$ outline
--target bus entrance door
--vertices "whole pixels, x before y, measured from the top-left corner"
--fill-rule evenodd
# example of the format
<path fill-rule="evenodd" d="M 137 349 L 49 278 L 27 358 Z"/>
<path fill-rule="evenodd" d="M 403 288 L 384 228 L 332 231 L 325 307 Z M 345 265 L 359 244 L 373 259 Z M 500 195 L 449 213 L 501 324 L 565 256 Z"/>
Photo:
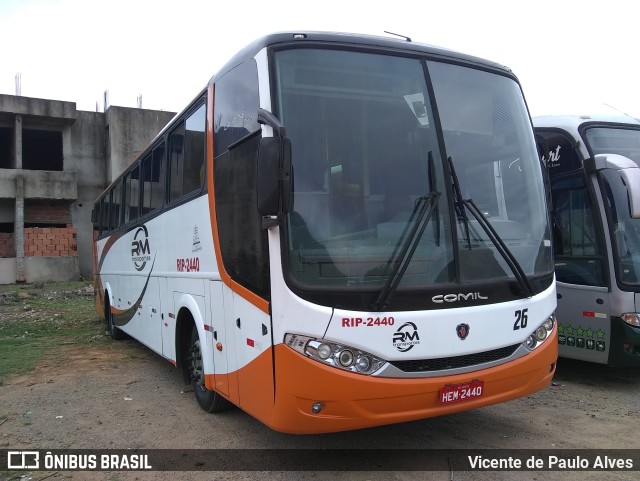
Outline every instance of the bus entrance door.
<path fill-rule="evenodd" d="M 240 407 L 255 414 L 258 418 L 269 413 L 274 402 L 273 358 L 271 334 L 271 323 L 270 316 L 236 292 L 231 292 L 233 300 L 232 324 L 227 324 L 227 332 L 233 328 L 234 347 Z M 225 309 L 228 297 L 225 294 Z"/>
<path fill-rule="evenodd" d="M 211 325 L 213 338 L 213 355 L 215 386 L 216 390 L 226 395 L 229 395 L 229 368 L 227 356 L 231 346 L 227 345 L 227 316 L 225 311 L 232 309 L 229 307 L 225 310 L 225 300 L 223 296 L 223 283 L 219 281 L 210 281 L 210 298 Z"/>

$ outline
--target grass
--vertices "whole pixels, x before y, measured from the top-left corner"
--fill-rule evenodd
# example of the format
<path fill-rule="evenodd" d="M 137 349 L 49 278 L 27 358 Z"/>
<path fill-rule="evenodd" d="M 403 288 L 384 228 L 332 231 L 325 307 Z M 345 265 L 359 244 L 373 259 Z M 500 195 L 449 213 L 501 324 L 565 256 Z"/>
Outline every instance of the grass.
<path fill-rule="evenodd" d="M 88 282 L 84 281 L 71 282 L 21 285 L 0 285 L 0 385 L 10 376 L 28 373 L 42 360 L 47 358 L 61 345 L 74 344 L 80 346 L 95 342 L 106 342 L 104 325 L 95 311 L 93 295 Z"/>

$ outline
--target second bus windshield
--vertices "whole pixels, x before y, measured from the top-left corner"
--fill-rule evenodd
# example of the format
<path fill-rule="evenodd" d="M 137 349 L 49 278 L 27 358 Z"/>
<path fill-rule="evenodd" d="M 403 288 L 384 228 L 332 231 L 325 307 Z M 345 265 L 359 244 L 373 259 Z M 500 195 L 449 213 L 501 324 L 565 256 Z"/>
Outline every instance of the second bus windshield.
<path fill-rule="evenodd" d="M 410 58 L 340 50 L 296 49 L 276 52 L 277 110 L 292 142 L 294 185 L 292 208 L 287 221 L 289 273 L 300 284 L 311 288 L 350 286 L 382 288 L 399 261 L 402 249 L 413 251 L 404 261 L 399 288 L 421 289 L 443 284 L 514 280 L 514 272 L 487 233 L 484 219 L 494 228 L 527 277 L 551 273 L 552 265 L 543 184 L 530 124 L 518 84 L 510 78 L 462 66 Z M 471 199 L 483 215 L 481 224 L 455 200 Z M 460 189 L 452 188 L 451 169 L 457 174 Z M 433 95 L 427 85 L 427 71 L 431 80 Z M 412 229 L 422 220 L 425 225 Z"/>
<path fill-rule="evenodd" d="M 608 216 L 618 282 L 622 285 L 626 285 L 631 289 L 636 289 L 640 284 L 640 220 L 630 217 L 627 187 L 618 173 L 604 170 L 602 174 L 602 184 L 607 207 L 606 211 Z M 640 129 L 636 128 L 604 127 L 593 127 L 586 129 L 585 134 L 587 144 L 593 155 L 602 154 L 618 154 L 629 158 L 640 165 Z"/>

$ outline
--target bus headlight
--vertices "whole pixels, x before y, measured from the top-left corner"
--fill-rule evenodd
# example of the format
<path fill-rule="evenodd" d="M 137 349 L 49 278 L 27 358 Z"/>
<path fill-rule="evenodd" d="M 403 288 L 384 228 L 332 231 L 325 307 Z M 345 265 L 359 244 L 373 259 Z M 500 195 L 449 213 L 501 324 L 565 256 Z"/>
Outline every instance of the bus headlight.
<path fill-rule="evenodd" d="M 387 362 L 367 352 L 348 346 L 332 342 L 294 334 L 286 334 L 284 340 L 285 344 L 300 353 L 315 360 L 340 369 L 352 372 L 370 375 L 378 370 Z"/>
<path fill-rule="evenodd" d="M 632 326 L 636 327 L 640 327 L 640 314 L 636 313 L 625 313 L 621 315 L 621 316 L 624 322 Z"/>
<path fill-rule="evenodd" d="M 534 331 L 523 343 L 525 347 L 529 350 L 533 350 L 545 341 L 549 335 L 553 331 L 555 324 L 555 314 L 553 314 L 540 325 Z"/>

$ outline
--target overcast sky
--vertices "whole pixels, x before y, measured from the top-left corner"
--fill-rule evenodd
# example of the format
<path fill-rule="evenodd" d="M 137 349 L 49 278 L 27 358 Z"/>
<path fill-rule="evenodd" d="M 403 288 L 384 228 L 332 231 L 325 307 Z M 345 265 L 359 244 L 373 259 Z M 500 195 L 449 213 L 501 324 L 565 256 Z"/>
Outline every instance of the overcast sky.
<path fill-rule="evenodd" d="M 75 102 L 78 110 L 101 110 L 104 90 L 109 90 L 109 104 L 134 107 L 141 94 L 143 108 L 180 111 L 235 52 L 259 36 L 276 31 L 324 30 L 384 35 L 385 30 L 409 36 L 413 41 L 444 47 L 485 58 L 509 66 L 520 79 L 531 114 L 623 112 L 640 118 L 640 63 L 638 46 L 640 2 L 636 0 L 577 1 L 569 0 L 539 0 L 526 2 L 514 0 L 401 0 L 382 2 L 350 0 L 327 0 L 312 2 L 297 0 L 225 1 L 217 0 L 0 0 L 0 94 L 16 94 L 16 74 L 21 73 L 21 95 Z"/>

